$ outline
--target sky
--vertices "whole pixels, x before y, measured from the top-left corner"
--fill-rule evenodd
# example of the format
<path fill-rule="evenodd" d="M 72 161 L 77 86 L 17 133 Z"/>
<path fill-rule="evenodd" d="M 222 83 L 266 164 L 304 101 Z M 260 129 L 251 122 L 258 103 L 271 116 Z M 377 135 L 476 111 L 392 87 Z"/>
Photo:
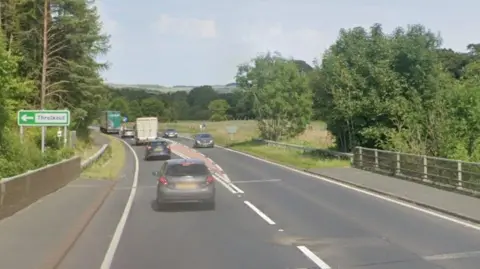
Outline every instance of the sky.
<path fill-rule="evenodd" d="M 441 34 L 444 46 L 459 51 L 465 51 L 468 43 L 480 43 L 480 35 L 478 31 L 480 20 L 478 13 L 480 1 L 468 0 L 447 1 L 441 0 L 282 0 L 97 0 L 97 6 L 103 25 L 103 30 L 111 36 L 111 50 L 100 59 L 110 62 L 110 69 L 104 72 L 103 76 L 108 83 L 131 84 L 158 84 L 167 86 L 180 85 L 219 85 L 233 82 L 238 65 L 247 62 L 260 53 L 271 51 L 279 51 L 284 56 L 303 60 L 310 64 L 315 59 L 321 59 L 322 53 L 334 43 L 341 28 L 369 27 L 375 23 L 381 23 L 387 33 L 397 27 L 420 23 L 433 31 Z"/>

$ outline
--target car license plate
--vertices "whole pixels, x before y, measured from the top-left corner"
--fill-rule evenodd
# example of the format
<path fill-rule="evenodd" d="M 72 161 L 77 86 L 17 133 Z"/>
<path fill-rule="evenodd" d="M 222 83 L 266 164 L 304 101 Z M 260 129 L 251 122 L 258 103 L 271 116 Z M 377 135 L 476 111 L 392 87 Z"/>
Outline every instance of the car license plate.
<path fill-rule="evenodd" d="M 161 152 L 164 150 L 161 148 L 157 148 L 153 151 L 157 152 Z"/>
<path fill-rule="evenodd" d="M 195 189 L 197 186 L 197 184 L 193 183 L 178 183 L 177 185 L 176 183 L 176 188 L 179 189 Z"/>

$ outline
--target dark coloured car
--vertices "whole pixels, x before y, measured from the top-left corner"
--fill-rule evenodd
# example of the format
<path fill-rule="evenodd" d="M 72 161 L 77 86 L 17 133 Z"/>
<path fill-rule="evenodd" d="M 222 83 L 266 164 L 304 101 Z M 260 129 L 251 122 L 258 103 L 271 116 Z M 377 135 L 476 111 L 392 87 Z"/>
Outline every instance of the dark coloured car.
<path fill-rule="evenodd" d="M 202 134 L 197 134 L 194 138 L 194 142 L 193 147 L 196 148 L 204 147 L 205 148 L 213 148 L 214 146 L 214 140 L 213 138 L 210 134 L 206 133 L 200 133 Z"/>
<path fill-rule="evenodd" d="M 145 155 L 144 159 L 147 160 L 167 160 L 171 159 L 171 153 L 170 144 L 166 141 L 161 140 L 157 140 L 148 143 L 145 149 Z"/>
<path fill-rule="evenodd" d="M 165 162 L 160 169 L 161 170 L 153 173 L 153 175 L 158 177 L 156 202 L 159 207 L 172 203 L 198 202 L 203 203 L 208 210 L 215 210 L 215 181 L 204 161 L 197 159 L 173 159 Z"/>
<path fill-rule="evenodd" d="M 169 129 L 165 130 L 165 131 L 163 135 L 164 138 L 177 138 L 178 136 L 178 132 L 174 129 Z"/>

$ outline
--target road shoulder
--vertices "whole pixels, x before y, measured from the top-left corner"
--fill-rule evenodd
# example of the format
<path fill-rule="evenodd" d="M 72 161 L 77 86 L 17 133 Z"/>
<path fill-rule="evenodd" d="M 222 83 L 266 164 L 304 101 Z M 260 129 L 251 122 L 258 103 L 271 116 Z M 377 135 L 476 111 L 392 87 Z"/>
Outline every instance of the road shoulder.
<path fill-rule="evenodd" d="M 94 212 L 115 182 L 84 180 L 80 179 L 72 182 L 58 191 L 44 197 L 27 208 L 0 222 L 0 259 L 4 268 L 20 269 L 39 268 L 50 268 L 64 255 L 64 251 L 68 249 Z"/>

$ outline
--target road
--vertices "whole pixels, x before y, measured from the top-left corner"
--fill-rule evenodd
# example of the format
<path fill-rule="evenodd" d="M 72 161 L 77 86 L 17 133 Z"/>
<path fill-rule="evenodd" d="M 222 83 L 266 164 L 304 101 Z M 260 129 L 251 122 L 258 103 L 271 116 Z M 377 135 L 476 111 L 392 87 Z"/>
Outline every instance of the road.
<path fill-rule="evenodd" d="M 125 175 L 119 182 L 110 196 L 57 268 L 73 269 L 94 268 L 109 269 L 151 269 L 158 268 L 181 269 L 191 268 L 206 269 L 287 269 L 303 268 L 338 269 L 477 269 L 480 262 L 480 230 L 466 227 L 457 222 L 441 219 L 416 209 L 389 202 L 380 198 L 320 180 L 310 176 L 220 148 L 198 150 L 217 164 L 225 174 L 218 183 L 216 211 L 204 211 L 194 206 L 173 207 L 167 211 L 160 212 L 152 206 L 155 194 L 156 179 L 150 174 L 161 166 L 161 161 L 142 161 L 143 147 L 133 147 L 138 159 L 138 175 L 135 188 L 131 188 L 135 161 L 133 154 L 129 155 Z M 181 143 L 191 146 L 191 140 L 177 139 Z M 226 184 L 227 180 L 232 180 L 234 187 Z"/>

